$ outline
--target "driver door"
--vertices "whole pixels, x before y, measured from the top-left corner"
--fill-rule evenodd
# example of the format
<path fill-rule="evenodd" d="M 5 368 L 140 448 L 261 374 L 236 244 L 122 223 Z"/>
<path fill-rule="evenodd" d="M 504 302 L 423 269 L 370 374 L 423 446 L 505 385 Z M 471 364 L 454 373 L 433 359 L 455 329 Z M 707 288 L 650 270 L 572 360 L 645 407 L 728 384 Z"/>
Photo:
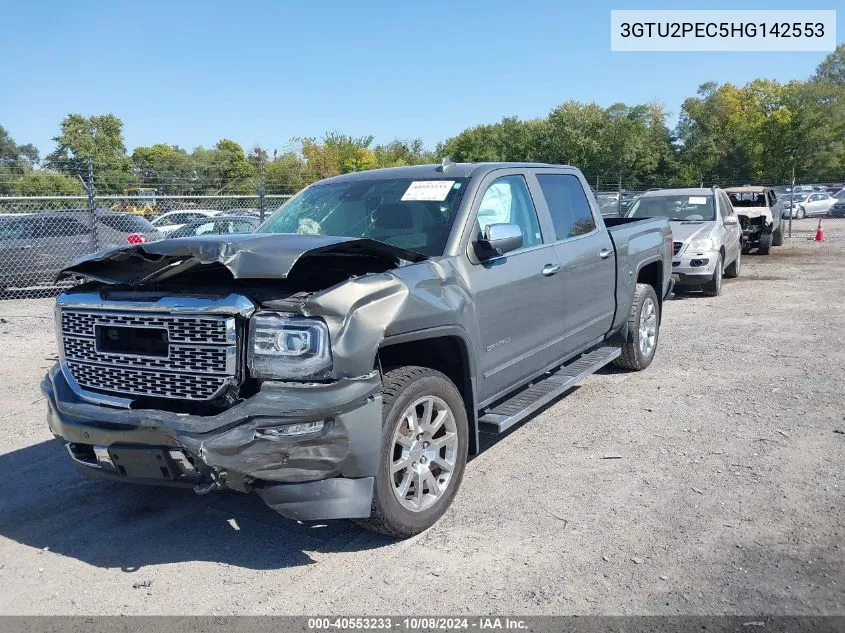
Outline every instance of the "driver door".
<path fill-rule="evenodd" d="M 473 213 L 476 218 L 468 246 L 466 276 L 477 319 L 479 347 L 479 376 L 477 386 L 480 402 L 489 401 L 561 357 L 564 326 L 563 319 L 563 288 L 560 261 L 549 232 L 549 221 L 539 216 L 525 175 L 517 170 L 497 170 L 488 176 L 482 184 L 473 204 Z M 473 243 L 486 225 L 499 223 L 516 224 L 523 234 L 523 247 L 486 261 L 479 261 L 474 251 Z"/>

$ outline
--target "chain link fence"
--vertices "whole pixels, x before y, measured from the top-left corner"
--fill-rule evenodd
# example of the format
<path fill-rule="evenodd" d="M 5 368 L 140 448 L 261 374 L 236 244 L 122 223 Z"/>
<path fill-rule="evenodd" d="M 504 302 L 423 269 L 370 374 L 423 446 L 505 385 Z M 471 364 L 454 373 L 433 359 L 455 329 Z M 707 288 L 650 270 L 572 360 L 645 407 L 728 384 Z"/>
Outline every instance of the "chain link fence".
<path fill-rule="evenodd" d="M 260 187 L 256 195 L 162 195 L 155 189 L 134 188 L 129 195 L 95 196 L 93 185 L 85 185 L 89 195 L 50 197 L 0 197 L 0 299 L 49 297 L 55 295 L 60 287 L 55 281 L 57 272 L 81 256 L 114 246 L 163 239 L 180 227 L 209 218 L 232 218 L 227 230 L 216 230 L 212 232 L 240 232 L 251 230 L 283 204 L 291 195 L 266 195 Z M 686 186 L 740 186 L 748 182 L 723 177 L 692 183 L 684 183 L 656 178 L 649 182 L 598 178 L 591 184 L 603 216 L 623 216 L 638 195 L 650 189 Z M 831 193 L 842 188 L 844 183 L 814 183 L 814 187 Z M 777 191 L 784 192 L 791 183 L 770 183 Z"/>
<path fill-rule="evenodd" d="M 140 243 L 162 239 L 184 226 L 214 222 L 214 228 L 208 232 L 241 232 L 252 230 L 291 197 L 286 195 L 168 196 L 150 195 L 120 196 L 5 197 L 0 197 L 0 299 L 50 297 L 74 281 L 55 282 L 56 275 L 63 268 L 79 257 L 115 246 Z"/>

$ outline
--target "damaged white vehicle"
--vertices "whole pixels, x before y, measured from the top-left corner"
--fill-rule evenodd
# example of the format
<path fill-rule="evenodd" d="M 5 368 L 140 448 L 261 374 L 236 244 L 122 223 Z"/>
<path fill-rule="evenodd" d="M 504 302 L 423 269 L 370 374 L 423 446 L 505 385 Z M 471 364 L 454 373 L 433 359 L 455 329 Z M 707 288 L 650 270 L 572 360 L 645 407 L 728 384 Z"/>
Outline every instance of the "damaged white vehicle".
<path fill-rule="evenodd" d="M 783 241 L 782 219 L 784 212 L 783 204 L 777 197 L 773 189 L 769 187 L 755 186 L 744 186 L 725 189 L 742 227 L 744 252 L 749 252 L 752 248 L 756 248 L 758 254 L 763 255 L 769 254 L 771 247 L 782 245 Z"/>

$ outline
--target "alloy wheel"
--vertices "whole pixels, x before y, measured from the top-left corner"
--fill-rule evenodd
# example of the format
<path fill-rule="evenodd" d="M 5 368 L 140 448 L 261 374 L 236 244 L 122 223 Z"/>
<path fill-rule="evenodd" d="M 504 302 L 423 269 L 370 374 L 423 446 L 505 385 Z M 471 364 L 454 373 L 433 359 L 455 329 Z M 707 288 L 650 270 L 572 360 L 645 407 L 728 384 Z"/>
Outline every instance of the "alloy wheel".
<path fill-rule="evenodd" d="M 436 396 L 424 396 L 412 403 L 402 414 L 394 434 L 391 454 L 390 475 L 394 494 L 401 505 L 412 512 L 420 512 L 429 508 L 441 498 L 449 486 L 457 459 L 459 446 L 457 427 L 454 414 L 444 400 Z"/>
<path fill-rule="evenodd" d="M 656 345 L 657 327 L 657 313 L 656 306 L 652 298 L 648 297 L 644 302 L 640 312 L 639 331 L 639 343 L 640 351 L 643 357 L 649 357 Z"/>

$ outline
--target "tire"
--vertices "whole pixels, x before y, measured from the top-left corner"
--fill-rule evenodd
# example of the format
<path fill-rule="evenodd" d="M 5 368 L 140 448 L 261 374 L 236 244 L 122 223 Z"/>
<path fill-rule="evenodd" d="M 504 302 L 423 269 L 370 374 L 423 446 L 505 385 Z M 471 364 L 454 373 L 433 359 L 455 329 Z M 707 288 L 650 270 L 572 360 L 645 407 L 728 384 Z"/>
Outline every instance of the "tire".
<path fill-rule="evenodd" d="M 772 246 L 783 246 L 783 235 L 782 224 L 773 232 L 772 239 Z"/>
<path fill-rule="evenodd" d="M 615 366 L 636 371 L 640 371 L 648 367 L 652 361 L 659 339 L 660 315 L 660 305 L 654 288 L 647 284 L 637 283 L 635 289 L 634 298 L 628 316 L 628 332 L 626 340 L 622 348 L 622 354 L 612 362 Z M 650 304 L 652 311 L 650 316 L 647 312 L 644 319 L 650 322 L 651 337 L 649 346 L 646 352 L 641 344 L 645 335 L 641 330 L 644 313 L 644 309 Z"/>
<path fill-rule="evenodd" d="M 374 488 L 371 518 L 355 520 L 358 524 L 369 530 L 390 536 L 404 538 L 420 533 L 435 523 L 447 510 L 459 488 L 466 465 L 469 432 L 467 416 L 463 400 L 455 385 L 441 372 L 425 367 L 405 366 L 385 372 L 383 392 L 383 424 L 381 457 Z M 420 418 L 430 411 L 430 418 L 436 420 L 443 410 L 448 411 L 434 434 L 425 431 L 418 434 L 419 428 L 411 429 L 405 414 L 410 412 L 414 426 L 420 423 Z M 445 482 L 445 488 L 438 494 L 432 494 L 432 484 L 439 486 Z M 440 440 L 444 445 L 436 450 L 436 459 L 430 445 Z M 391 472 L 399 462 L 408 463 L 407 467 Z M 411 446 L 396 442 L 399 436 Z M 441 468 L 450 462 L 451 471 Z M 430 410 L 426 408 L 427 401 L 433 403 Z M 416 477 L 418 472 L 422 474 L 422 479 Z M 399 490 L 405 484 L 404 493 Z"/>
<path fill-rule="evenodd" d="M 712 280 L 702 285 L 702 289 L 705 296 L 715 297 L 721 295 L 723 270 L 723 259 L 721 253 L 717 258 Z"/>
<path fill-rule="evenodd" d="M 769 255 L 773 241 L 773 236 L 772 232 L 764 231 L 760 233 L 757 249 L 757 253 L 760 255 Z"/>
<path fill-rule="evenodd" d="M 742 253 L 740 248 L 737 255 L 736 259 L 725 269 L 724 276 L 727 278 L 735 278 L 739 277 L 741 269 L 741 261 Z"/>
<path fill-rule="evenodd" d="M 799 208 L 797 212 L 795 217 L 798 219 L 804 219 L 807 217 L 804 209 Z"/>

